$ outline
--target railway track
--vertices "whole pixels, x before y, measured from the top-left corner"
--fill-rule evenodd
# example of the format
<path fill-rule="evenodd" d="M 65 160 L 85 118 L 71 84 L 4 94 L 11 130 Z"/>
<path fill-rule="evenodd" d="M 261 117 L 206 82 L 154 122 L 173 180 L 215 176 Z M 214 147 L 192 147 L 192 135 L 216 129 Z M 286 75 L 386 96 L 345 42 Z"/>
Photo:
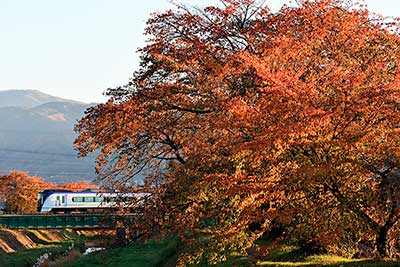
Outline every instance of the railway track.
<path fill-rule="evenodd" d="M 136 216 L 133 214 L 126 214 L 122 215 L 112 214 L 20 214 L 16 215 L 10 214 L 6 215 L 0 215 L 0 226 L 4 226 L 8 228 L 18 229 L 27 228 L 35 229 L 40 228 L 45 228 L 49 229 L 54 228 L 106 228 L 113 227 L 118 220 L 132 220 Z"/>

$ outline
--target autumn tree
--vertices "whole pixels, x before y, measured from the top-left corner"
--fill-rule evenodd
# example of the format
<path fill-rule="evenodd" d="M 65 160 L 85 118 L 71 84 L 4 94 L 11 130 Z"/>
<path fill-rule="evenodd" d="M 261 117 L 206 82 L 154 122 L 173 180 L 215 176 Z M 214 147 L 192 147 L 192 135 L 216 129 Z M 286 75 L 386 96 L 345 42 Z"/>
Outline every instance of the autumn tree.
<path fill-rule="evenodd" d="M 400 46 L 398 20 L 388 21 L 371 13 L 360 4 L 348 5 L 348 1 L 332 0 L 303 1 L 296 7 L 284 7 L 277 13 L 272 13 L 264 3 L 245 0 L 223 0 L 220 6 L 213 6 L 200 10 L 181 7 L 177 10 L 154 15 L 147 23 L 148 45 L 141 49 L 141 67 L 126 86 L 108 90 L 109 102 L 90 108 L 76 127 L 79 135 L 75 143 L 82 157 L 100 148 L 97 172 L 106 186 L 126 188 L 135 184 L 137 175 L 145 176 L 143 184 L 152 190 L 157 205 L 148 210 L 147 230 L 178 232 L 195 250 L 182 260 L 216 262 L 222 260 L 232 251 L 242 251 L 275 225 L 286 225 L 288 235 L 301 240 L 313 240 L 328 248 L 338 246 L 346 240 L 371 243 L 380 257 L 388 255 L 389 245 L 398 242 L 400 211 L 399 182 L 399 72 Z"/>
<path fill-rule="evenodd" d="M 38 200 L 38 193 L 43 190 L 48 189 L 62 189 L 74 191 L 82 191 L 86 189 L 94 189 L 99 187 L 86 181 L 73 182 L 59 185 L 47 182 L 43 178 L 29 175 L 25 172 L 21 171 L 12 171 L 8 174 L 0 175 L 0 200 L 5 203 L 5 211 L 9 213 L 28 213 L 37 212 Z"/>
<path fill-rule="evenodd" d="M 37 203 L 38 193 L 42 190 L 48 188 L 54 188 L 56 185 L 49 183 L 45 182 L 42 178 L 33 176 L 29 176 L 26 172 L 18 171 L 12 171 L 8 174 L 0 175 L 0 194 L 5 201 L 5 211 L 12 213 L 28 213 L 37 211 Z"/>

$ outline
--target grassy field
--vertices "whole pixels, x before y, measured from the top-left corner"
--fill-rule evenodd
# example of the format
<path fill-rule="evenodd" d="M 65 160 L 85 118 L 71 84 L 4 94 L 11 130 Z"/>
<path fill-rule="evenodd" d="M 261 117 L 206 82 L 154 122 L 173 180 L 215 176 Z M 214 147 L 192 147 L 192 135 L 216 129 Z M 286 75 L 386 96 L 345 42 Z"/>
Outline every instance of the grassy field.
<path fill-rule="evenodd" d="M 269 267 L 275 266 L 286 267 L 300 267 L 304 266 L 313 267 L 319 266 L 336 267 L 355 267 L 359 266 L 372 267 L 374 266 L 379 267 L 387 266 L 389 267 L 400 266 L 400 262 L 388 261 L 381 261 L 379 262 L 368 259 L 349 259 L 333 255 L 316 255 L 308 256 L 303 253 L 301 249 L 295 246 L 283 246 L 272 251 L 266 256 L 262 259 L 258 259 L 255 265 L 260 267 L 264 266 Z"/>
<path fill-rule="evenodd" d="M 111 249 L 94 253 L 86 256 L 83 256 L 78 260 L 72 263 L 66 264 L 65 267 L 98 267 L 102 266 L 119 267 L 148 267 L 159 266 L 169 258 L 176 254 L 176 250 L 178 242 L 175 238 L 171 240 L 158 242 L 154 241 L 151 241 L 144 244 L 137 244 L 119 248 Z"/>
<path fill-rule="evenodd" d="M 123 267 L 170 267 L 175 266 L 174 256 L 176 252 L 178 243 L 174 238 L 173 240 L 158 242 L 149 242 L 141 245 L 137 244 L 95 253 L 89 256 L 83 256 L 78 261 L 65 265 L 65 267 L 98 267 L 102 266 Z M 253 259 L 239 256 L 230 258 L 227 262 L 218 265 L 215 267 L 270 267 L 274 266 L 279 267 L 300 267 L 304 266 L 313 267 L 321 266 L 332 267 L 391 267 L 400 266 L 400 262 L 390 261 L 382 261 L 378 262 L 366 259 L 361 260 L 353 259 L 348 259 L 336 256 L 328 255 L 305 256 L 296 247 L 289 247 L 271 253 L 263 259 Z M 207 265 L 201 265 L 201 267 L 205 267 Z"/>
<path fill-rule="evenodd" d="M 391 267 L 400 266 L 400 262 L 390 261 L 381 261 L 379 262 L 366 259 L 367 260 L 346 259 L 335 256 L 325 255 L 315 256 L 307 257 L 304 261 L 300 262 L 292 261 L 285 261 L 281 262 L 275 261 L 262 261 L 258 262 L 256 266 L 273 267 L 271 266 L 282 267 L 303 267 L 301 266 L 314 267 L 320 266 L 333 267 L 384 267 L 384 266 Z"/>
<path fill-rule="evenodd" d="M 46 253 L 52 253 L 52 255 L 61 255 L 65 251 L 66 251 L 71 242 L 60 242 L 60 243 L 48 245 L 44 245 L 34 249 L 26 249 L 18 251 L 14 253 L 8 253 L 0 254 L 0 267 L 25 267 L 32 266 L 36 262 L 37 258 Z"/>
<path fill-rule="evenodd" d="M 74 258 L 64 259 L 57 262 L 50 262 L 49 266 L 80 267 L 150 267 L 170 267 L 175 266 L 176 255 L 179 243 L 177 239 L 172 239 L 163 241 L 151 241 L 141 244 L 134 244 L 123 247 L 109 249 L 84 256 L 79 253 Z M 227 262 L 215 266 L 218 267 L 300 267 L 304 266 L 311 267 L 323 266 L 330 267 L 391 267 L 400 266 L 400 261 L 382 261 L 378 262 L 367 259 L 348 259 L 330 255 L 322 255 L 306 256 L 297 247 L 284 246 L 273 251 L 263 258 L 253 258 L 238 256 L 229 258 Z M 32 266 L 32 262 L 45 253 L 50 252 L 54 255 L 61 255 L 67 248 L 70 242 L 62 242 L 57 244 L 47 245 L 40 248 L 20 251 L 15 253 L 7 254 L 0 254 L 0 267 L 23 267 Z M 208 265 L 201 265 L 200 267 L 204 267 Z"/>
<path fill-rule="evenodd" d="M 379 262 L 366 259 L 364 260 L 351 260 L 335 256 L 323 255 L 319 256 L 313 256 L 305 258 L 304 261 L 277 261 L 251 260 L 245 257 L 232 258 L 226 262 L 222 264 L 217 265 L 216 267 L 234 267 L 232 266 L 241 267 L 305 267 L 303 266 L 312 267 L 324 266 L 329 267 L 400 267 L 400 262 L 390 261 L 381 261 Z"/>

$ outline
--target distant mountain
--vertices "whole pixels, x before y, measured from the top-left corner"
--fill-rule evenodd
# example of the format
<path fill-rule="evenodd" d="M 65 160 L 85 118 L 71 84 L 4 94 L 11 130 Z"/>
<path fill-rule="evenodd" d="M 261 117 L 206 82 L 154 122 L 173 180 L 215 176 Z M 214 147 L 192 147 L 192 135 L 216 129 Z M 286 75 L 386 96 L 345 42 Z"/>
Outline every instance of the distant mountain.
<path fill-rule="evenodd" d="M 61 98 L 49 95 L 41 92 L 37 90 L 7 90 L 3 91 L 0 91 L 0 107 L 22 107 L 29 108 L 37 106 L 43 104 L 51 102 L 66 102 L 70 103 L 85 104 L 80 102 Z"/>
<path fill-rule="evenodd" d="M 76 136 L 73 130 L 75 124 L 83 115 L 85 110 L 93 104 L 86 104 L 79 102 L 60 98 L 44 94 L 38 91 L 28 90 L 11 90 L 7 91 L 0 91 L 0 174 L 7 173 L 11 170 L 19 170 L 26 171 L 31 175 L 39 176 L 50 182 L 67 182 L 81 180 L 91 180 L 95 177 L 93 157 L 78 159 L 73 147 L 73 142 Z M 7 103 L 4 99 L 10 99 Z"/>

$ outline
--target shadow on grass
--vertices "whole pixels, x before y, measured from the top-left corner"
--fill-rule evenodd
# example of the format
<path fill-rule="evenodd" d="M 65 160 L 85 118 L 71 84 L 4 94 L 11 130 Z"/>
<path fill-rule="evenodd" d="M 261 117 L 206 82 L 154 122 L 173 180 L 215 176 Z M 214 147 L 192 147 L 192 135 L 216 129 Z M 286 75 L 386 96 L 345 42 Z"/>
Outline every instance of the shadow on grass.
<path fill-rule="evenodd" d="M 331 267 L 396 267 L 400 266 L 400 261 L 386 261 L 364 260 L 349 260 L 345 262 L 318 262 L 314 261 L 292 262 L 284 262 L 264 261 L 258 262 L 255 266 L 264 267 L 273 267 L 271 266 L 278 267 L 303 267 L 301 266 L 314 267 L 322 266 Z"/>
<path fill-rule="evenodd" d="M 27 232 L 26 235 L 35 243 L 41 245 L 48 245 L 58 243 L 56 242 L 50 242 L 46 240 L 40 238 L 32 232 Z"/>
<path fill-rule="evenodd" d="M 302 266 L 313 267 L 321 266 L 332 267 L 385 267 L 400 267 L 400 261 L 394 261 L 390 260 L 384 261 L 379 261 L 368 259 L 348 259 L 333 255 L 318 255 L 308 256 L 304 251 L 304 250 L 296 246 L 283 246 L 273 250 L 266 256 L 258 259 L 256 266 L 271 266 L 294 267 L 298 267 Z"/>
<path fill-rule="evenodd" d="M 288 246 L 286 247 L 282 247 L 282 248 L 271 251 L 268 255 L 263 258 L 263 260 L 267 261 L 278 262 L 302 262 L 306 261 L 307 256 L 306 255 L 302 249 L 297 247 L 292 246 Z"/>

